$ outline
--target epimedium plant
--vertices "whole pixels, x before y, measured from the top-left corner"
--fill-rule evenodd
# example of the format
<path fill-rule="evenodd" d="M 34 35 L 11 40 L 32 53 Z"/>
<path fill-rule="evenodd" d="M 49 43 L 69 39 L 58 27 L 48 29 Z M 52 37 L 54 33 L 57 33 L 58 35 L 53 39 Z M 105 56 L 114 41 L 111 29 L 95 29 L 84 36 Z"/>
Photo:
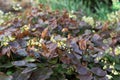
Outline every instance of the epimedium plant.
<path fill-rule="evenodd" d="M 13 17 L 15 16 L 10 12 L 6 13 L 4 13 L 4 12 L 0 10 L 0 25 L 3 25 L 1 24 L 9 20 Z"/>
<path fill-rule="evenodd" d="M 15 17 L 8 22 L 4 22 L 4 25 L 1 25 L 0 34 L 0 62 L 0 79 L 9 80 L 67 80 L 119 80 L 120 78 L 120 68 L 119 70 L 120 64 L 120 54 L 119 50 L 120 44 L 119 46 L 120 40 L 120 30 L 117 29 L 120 27 L 119 23 L 120 25 L 119 19 L 113 23 L 111 20 L 103 21 L 105 22 L 95 20 L 91 17 L 79 17 L 78 19 L 79 14 L 71 14 L 66 11 L 61 11 L 55 10 L 57 11 L 51 11 L 49 7 L 41 4 L 37 7 L 35 7 L 16 17 Z M 119 15 L 116 14 L 118 19 Z"/>

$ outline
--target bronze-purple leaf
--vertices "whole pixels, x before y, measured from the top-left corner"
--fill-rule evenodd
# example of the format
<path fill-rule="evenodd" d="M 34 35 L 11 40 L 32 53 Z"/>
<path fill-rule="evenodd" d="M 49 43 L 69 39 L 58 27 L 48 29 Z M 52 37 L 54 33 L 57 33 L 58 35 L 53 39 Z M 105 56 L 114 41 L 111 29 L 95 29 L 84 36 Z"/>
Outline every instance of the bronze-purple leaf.
<path fill-rule="evenodd" d="M 30 77 L 32 72 L 25 73 L 21 73 L 21 71 L 20 70 L 16 71 L 15 73 L 13 73 L 12 77 L 14 78 L 11 80 L 28 80 Z"/>
<path fill-rule="evenodd" d="M 10 53 L 10 47 L 3 47 L 1 52 L 3 56 L 4 55 L 8 53 Z"/>
<path fill-rule="evenodd" d="M 28 54 L 26 50 L 24 49 L 19 49 L 15 52 L 19 55 L 22 56 L 27 56 Z"/>
<path fill-rule="evenodd" d="M 27 41 L 23 39 L 20 39 L 17 41 L 22 48 L 25 48 L 27 45 Z"/>
<path fill-rule="evenodd" d="M 13 77 L 11 76 L 9 76 L 1 72 L 0 73 L 0 80 L 13 80 Z"/>
<path fill-rule="evenodd" d="M 22 61 L 15 61 L 11 63 L 15 66 L 25 66 L 27 62 L 24 60 L 20 60 Z"/>
<path fill-rule="evenodd" d="M 79 49 L 79 47 L 76 42 L 71 42 L 71 47 L 72 47 L 74 52 L 79 53 L 77 54 L 82 55 L 82 50 Z"/>
<path fill-rule="evenodd" d="M 24 74 L 28 73 L 38 68 L 35 67 L 28 67 L 26 68 L 20 73 Z"/>
<path fill-rule="evenodd" d="M 89 71 L 88 71 L 86 67 L 81 66 L 77 66 L 76 68 L 77 72 L 81 75 L 87 75 Z"/>
<path fill-rule="evenodd" d="M 20 47 L 19 43 L 16 41 L 12 41 L 14 42 L 9 42 L 9 44 L 11 47 L 19 49 Z"/>
<path fill-rule="evenodd" d="M 92 80 L 93 79 L 92 75 L 81 75 L 77 76 L 80 80 Z"/>
<path fill-rule="evenodd" d="M 91 72 L 95 74 L 96 75 L 101 77 L 106 76 L 107 72 L 102 70 L 101 68 L 97 67 L 93 67 L 91 70 Z"/>
<path fill-rule="evenodd" d="M 45 80 L 49 78 L 50 76 L 51 74 L 52 76 L 53 71 L 49 68 L 45 68 L 41 69 L 36 69 L 32 74 L 30 78 L 30 80 Z"/>

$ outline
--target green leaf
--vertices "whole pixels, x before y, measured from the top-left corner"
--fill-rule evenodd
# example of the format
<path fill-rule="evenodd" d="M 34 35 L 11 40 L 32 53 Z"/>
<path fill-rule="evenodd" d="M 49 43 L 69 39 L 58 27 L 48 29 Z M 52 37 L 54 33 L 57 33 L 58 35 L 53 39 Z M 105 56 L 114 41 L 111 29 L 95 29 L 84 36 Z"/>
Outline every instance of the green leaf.
<path fill-rule="evenodd" d="M 115 66 L 115 69 L 120 70 L 120 65 L 119 64 L 115 64 L 114 68 Z"/>
<path fill-rule="evenodd" d="M 35 60 L 35 58 L 31 57 L 27 57 L 24 59 L 28 62 L 34 62 Z"/>
<path fill-rule="evenodd" d="M 0 65 L 0 68 L 8 68 L 13 67 L 12 63 L 6 63 L 8 64 Z"/>
<path fill-rule="evenodd" d="M 55 59 L 51 59 L 49 62 L 49 63 L 54 64 L 56 64 L 58 60 L 56 57 Z"/>

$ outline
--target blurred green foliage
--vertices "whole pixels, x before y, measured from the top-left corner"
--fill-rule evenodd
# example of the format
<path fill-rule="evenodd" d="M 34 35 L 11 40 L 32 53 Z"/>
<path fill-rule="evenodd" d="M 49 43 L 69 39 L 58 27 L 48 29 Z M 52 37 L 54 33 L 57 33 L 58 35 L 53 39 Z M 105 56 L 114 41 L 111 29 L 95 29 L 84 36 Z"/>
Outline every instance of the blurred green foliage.
<path fill-rule="evenodd" d="M 120 8 L 120 4 L 119 0 L 39 0 L 40 3 L 48 5 L 53 9 L 51 10 L 55 10 L 57 9 L 61 10 L 65 9 L 69 11 L 79 11 L 83 12 L 83 14 L 87 15 L 85 16 L 90 16 L 104 20 L 108 18 L 107 17 L 106 15 L 111 12 L 114 11 L 119 10 Z"/>

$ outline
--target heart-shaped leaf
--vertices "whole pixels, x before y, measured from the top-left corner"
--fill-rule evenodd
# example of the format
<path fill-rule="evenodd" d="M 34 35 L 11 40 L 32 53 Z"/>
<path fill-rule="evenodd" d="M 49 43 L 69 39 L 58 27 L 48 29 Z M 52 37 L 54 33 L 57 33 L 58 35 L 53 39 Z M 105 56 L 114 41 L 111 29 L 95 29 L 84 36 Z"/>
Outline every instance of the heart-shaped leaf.
<path fill-rule="evenodd" d="M 93 73 L 98 76 L 102 77 L 106 76 L 107 72 L 105 71 L 104 71 L 98 67 L 95 67 L 91 69 L 92 73 Z"/>

